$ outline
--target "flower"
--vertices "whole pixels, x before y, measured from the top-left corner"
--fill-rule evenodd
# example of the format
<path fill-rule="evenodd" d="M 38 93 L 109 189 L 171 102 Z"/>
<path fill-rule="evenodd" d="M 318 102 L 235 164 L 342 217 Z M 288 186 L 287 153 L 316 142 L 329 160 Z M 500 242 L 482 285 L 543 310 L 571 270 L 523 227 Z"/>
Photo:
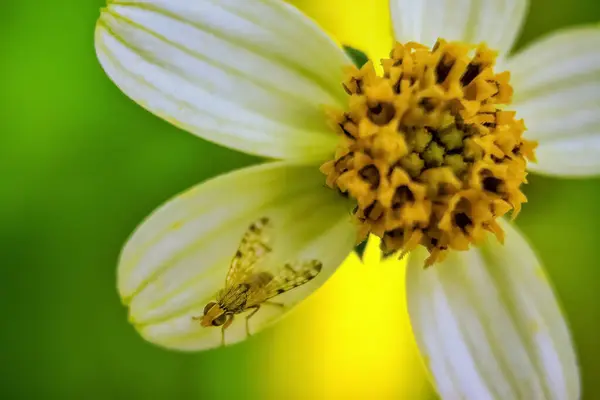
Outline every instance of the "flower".
<path fill-rule="evenodd" d="M 568 177 L 600 173 L 598 115 L 600 28 L 582 27 L 552 34 L 512 57 L 508 54 L 528 9 L 526 1 L 465 1 L 460 8 L 447 1 L 425 2 L 391 1 L 390 14 L 397 44 L 387 43 L 392 51 L 377 75 L 376 62 L 355 70 L 341 48 L 296 8 L 277 0 L 216 1 L 148 0 L 123 2 L 111 1 L 101 14 L 96 31 L 96 51 L 106 73 L 132 99 L 173 124 L 209 140 L 243 151 L 280 160 L 230 173 L 198 185 L 165 204 L 138 228 L 123 250 L 118 271 L 118 288 L 134 325 L 147 340 L 169 348 L 197 350 L 220 345 L 220 331 L 193 322 L 222 286 L 229 262 L 245 229 L 254 219 L 267 216 L 274 224 L 273 266 L 293 260 L 317 259 L 324 267 L 314 280 L 280 296 L 286 310 L 320 286 L 353 248 L 358 228 L 359 237 L 380 236 L 386 252 L 409 252 L 407 272 L 408 308 L 416 338 L 440 393 L 447 398 L 576 398 L 579 394 L 577 363 L 566 324 L 539 262 L 524 238 L 500 217 L 525 202 L 519 186 L 525 182 L 526 170 Z M 264 307 L 251 322 L 253 333 L 283 315 L 282 309 Z M 227 344 L 246 338 L 243 319 L 237 319 L 227 331 Z M 536 156 L 538 164 L 526 164 Z"/>

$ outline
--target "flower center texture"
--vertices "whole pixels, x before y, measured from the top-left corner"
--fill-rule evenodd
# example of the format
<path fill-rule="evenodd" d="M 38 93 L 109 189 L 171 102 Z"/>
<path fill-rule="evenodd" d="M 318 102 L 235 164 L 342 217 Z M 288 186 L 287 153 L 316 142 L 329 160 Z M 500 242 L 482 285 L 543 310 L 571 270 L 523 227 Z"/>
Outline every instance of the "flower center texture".
<path fill-rule="evenodd" d="M 371 61 L 361 68 L 349 67 L 343 85 L 350 98 L 346 111 L 328 111 L 332 126 L 341 138 L 335 157 L 321 166 L 329 186 L 356 200 L 355 216 L 359 225 L 359 241 L 365 240 L 369 233 L 379 236 L 383 253 L 407 252 L 422 244 L 430 253 L 426 266 L 442 260 L 450 249 L 465 250 L 483 239 L 487 230 L 503 242 L 503 232 L 496 220 L 511 210 L 514 219 L 526 199 L 519 186 L 526 181 L 526 163 L 533 160 L 536 143 L 523 139 L 524 121 L 515 119 L 515 112 L 503 109 L 510 103 L 512 95 L 508 72 L 495 73 L 493 68 L 497 54 L 484 45 L 474 46 L 440 39 L 432 49 L 416 43 L 396 44 L 388 59 L 382 60 L 383 76 L 378 76 Z"/>

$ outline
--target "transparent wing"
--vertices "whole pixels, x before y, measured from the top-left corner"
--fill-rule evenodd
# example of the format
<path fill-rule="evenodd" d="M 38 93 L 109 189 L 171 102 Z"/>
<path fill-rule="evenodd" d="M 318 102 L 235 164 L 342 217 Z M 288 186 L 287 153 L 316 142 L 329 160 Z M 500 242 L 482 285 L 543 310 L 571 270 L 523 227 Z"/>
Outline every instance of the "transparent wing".
<path fill-rule="evenodd" d="M 271 225 L 270 221 L 267 217 L 263 217 L 251 224 L 242 237 L 239 247 L 232 260 L 226 279 L 225 286 L 228 287 L 241 283 L 249 278 L 256 263 L 271 251 L 269 244 L 270 239 L 268 233 L 268 231 Z"/>
<path fill-rule="evenodd" d="M 322 268 L 322 263 L 317 260 L 294 263 L 287 263 L 278 269 L 273 271 L 271 279 L 262 286 L 252 291 L 248 297 L 247 303 L 247 307 L 259 304 L 269 299 L 293 289 L 306 283 L 313 279 L 318 275 Z"/>

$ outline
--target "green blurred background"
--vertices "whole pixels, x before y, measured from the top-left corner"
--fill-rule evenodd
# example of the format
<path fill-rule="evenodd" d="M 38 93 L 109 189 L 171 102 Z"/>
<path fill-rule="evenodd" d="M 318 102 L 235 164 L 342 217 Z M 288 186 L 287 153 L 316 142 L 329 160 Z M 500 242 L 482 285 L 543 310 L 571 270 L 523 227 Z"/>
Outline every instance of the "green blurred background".
<path fill-rule="evenodd" d="M 362 271 L 356 266 L 345 268 L 321 291 L 274 328 L 237 346 L 198 354 L 171 353 L 144 342 L 129 325 L 115 290 L 115 265 L 122 244 L 141 219 L 169 197 L 213 175 L 260 161 L 214 145 L 178 130 L 141 109 L 122 94 L 105 75 L 96 61 L 93 44 L 94 26 L 102 0 L 22 0 L 3 3 L 0 15 L 1 92 L 0 115 L 0 242 L 2 270 L 0 294 L 2 312 L 0 378 L 0 398 L 182 398 L 408 398 L 427 397 L 419 362 L 398 344 L 411 339 L 395 340 L 395 335 L 404 335 L 399 319 L 354 331 L 358 320 L 351 277 L 371 274 L 372 291 L 385 279 L 376 271 Z M 581 361 L 585 399 L 600 399 L 600 345 L 600 279 L 598 234 L 600 179 L 568 181 L 533 177 L 526 191 L 530 201 L 517 221 L 543 259 L 568 316 Z M 596 0 L 534 0 L 520 46 L 553 29 L 574 24 L 600 21 L 600 3 Z"/>

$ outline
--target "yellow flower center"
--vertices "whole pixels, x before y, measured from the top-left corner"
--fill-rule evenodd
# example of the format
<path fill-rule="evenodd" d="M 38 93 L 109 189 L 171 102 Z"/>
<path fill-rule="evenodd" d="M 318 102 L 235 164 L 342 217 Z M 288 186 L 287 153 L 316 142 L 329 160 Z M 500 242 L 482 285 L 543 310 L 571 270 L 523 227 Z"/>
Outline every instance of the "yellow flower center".
<path fill-rule="evenodd" d="M 342 138 L 334 158 L 321 166 L 328 185 L 355 199 L 357 203 L 354 213 L 359 225 L 359 242 L 371 233 L 382 238 L 382 250 L 386 253 L 400 251 L 407 252 L 419 245 L 425 246 L 430 254 L 426 266 L 442 260 L 449 249 L 466 250 L 483 239 L 486 230 L 494 233 L 499 240 L 503 241 L 503 231 L 495 220 L 511 210 L 514 219 L 526 198 L 520 190 L 520 185 L 526 182 L 526 162 L 534 159 L 535 143 L 521 138 L 525 128 L 523 121 L 515 119 L 515 112 L 504 110 L 504 106 L 510 103 L 512 95 L 508 72 L 495 73 L 493 68 L 497 54 L 483 45 L 476 47 L 460 43 L 449 43 L 440 39 L 432 49 L 416 43 L 396 44 L 388 59 L 382 60 L 383 76 L 378 76 L 370 61 L 361 68 L 349 67 L 343 86 L 349 95 L 349 105 L 346 111 L 329 111 L 332 125 Z"/>

